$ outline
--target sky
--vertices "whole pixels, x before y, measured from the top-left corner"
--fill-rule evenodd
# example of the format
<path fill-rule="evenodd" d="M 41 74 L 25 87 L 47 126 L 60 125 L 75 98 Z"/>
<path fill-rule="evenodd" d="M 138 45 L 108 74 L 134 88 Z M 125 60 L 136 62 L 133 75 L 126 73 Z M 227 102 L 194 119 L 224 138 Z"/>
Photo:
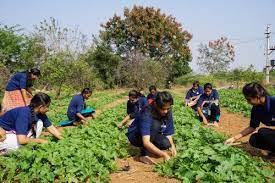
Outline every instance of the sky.
<path fill-rule="evenodd" d="M 194 36 L 189 44 L 192 53 L 193 59 L 190 65 L 194 72 L 199 72 L 199 66 L 196 64 L 198 55 L 198 45 L 224 36 L 228 38 L 235 47 L 236 55 L 235 60 L 230 68 L 247 67 L 251 64 L 259 71 L 263 69 L 265 65 L 265 57 L 264 52 L 266 45 L 266 40 L 264 34 L 267 24 L 271 24 L 271 45 L 275 45 L 275 18 L 274 14 L 275 4 L 275 0 L 207 0 L 150 0 L 139 0 L 134 1 L 118 0 L 46 0 L 0 0 L 0 24 L 11 26 L 17 24 L 21 25 L 25 32 L 31 32 L 40 21 L 53 17 L 59 21 L 62 25 L 74 28 L 78 26 L 81 32 L 91 37 L 92 34 L 98 35 L 100 28 L 100 24 L 104 23 L 115 14 L 122 15 L 125 7 L 131 8 L 135 5 L 140 5 L 158 8 L 166 14 L 174 16 L 178 22 L 182 24 L 183 29 L 191 33 Z M 270 58 L 275 59 L 275 54 L 273 53 Z"/>

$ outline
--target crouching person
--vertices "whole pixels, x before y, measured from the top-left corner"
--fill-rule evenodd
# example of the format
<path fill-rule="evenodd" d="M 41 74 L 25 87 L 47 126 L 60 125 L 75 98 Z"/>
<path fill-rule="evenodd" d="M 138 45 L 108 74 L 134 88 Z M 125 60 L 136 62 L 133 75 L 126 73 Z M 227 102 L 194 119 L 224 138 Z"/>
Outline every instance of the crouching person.
<path fill-rule="evenodd" d="M 134 121 L 128 130 L 127 136 L 131 144 L 137 147 L 141 147 L 140 161 L 147 164 L 156 164 L 149 156 L 149 152 L 157 156 L 162 157 L 166 161 L 170 159 L 170 157 L 164 150 L 170 149 L 172 153 L 172 156 L 175 156 L 177 152 L 174 144 L 172 136 L 174 133 L 174 129 L 173 116 L 171 107 L 173 104 L 173 99 L 170 93 L 163 91 L 165 92 L 158 92 L 154 101 L 151 106 L 149 105 L 138 113 Z"/>
<path fill-rule="evenodd" d="M 204 92 L 200 97 L 198 101 L 198 105 L 197 110 L 200 117 L 200 120 L 206 125 L 212 125 L 218 126 L 218 122 L 220 121 L 220 113 L 219 100 L 219 96 L 217 90 L 213 89 L 211 84 L 210 83 L 206 83 L 204 86 Z"/>
<path fill-rule="evenodd" d="M 67 110 L 67 116 L 69 120 L 74 121 L 74 123 L 72 124 L 77 125 L 81 123 L 81 122 L 86 125 L 88 124 L 88 120 L 87 122 L 86 117 L 87 117 L 91 116 L 93 119 L 95 118 L 91 111 L 91 113 L 83 113 L 83 110 L 86 109 L 86 105 L 85 100 L 87 100 L 91 97 L 92 93 L 92 89 L 88 88 L 84 88 L 80 94 L 74 95 L 70 102 L 70 103 Z"/>
<path fill-rule="evenodd" d="M 0 141 L 0 153 L 4 154 L 11 150 L 16 150 L 22 145 L 27 144 L 31 142 L 40 143 L 46 143 L 49 141 L 39 138 L 42 131 L 43 126 L 54 136 L 58 139 L 62 139 L 61 135 L 57 129 L 52 125 L 46 114 L 49 110 L 50 103 L 51 101 L 50 97 L 46 94 L 42 93 L 38 93 L 32 98 L 29 106 L 22 107 L 18 107 L 6 112 L 3 116 L 0 117 L 0 126 L 1 132 L 5 131 L 3 138 L 1 143 Z"/>

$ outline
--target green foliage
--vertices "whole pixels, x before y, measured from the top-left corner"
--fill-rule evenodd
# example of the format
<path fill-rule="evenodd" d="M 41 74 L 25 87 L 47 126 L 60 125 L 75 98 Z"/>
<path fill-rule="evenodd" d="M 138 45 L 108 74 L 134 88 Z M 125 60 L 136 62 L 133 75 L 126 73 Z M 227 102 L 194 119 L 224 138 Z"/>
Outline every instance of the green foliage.
<path fill-rule="evenodd" d="M 250 115 L 251 110 L 252 106 L 249 104 L 248 104 L 241 91 L 237 89 L 232 90 L 228 90 L 222 89 L 223 90 L 219 90 L 219 95 L 221 99 L 220 101 L 222 107 L 226 107 L 230 112 L 237 113 L 241 113 L 245 115 L 243 116 L 249 117 Z"/>
<path fill-rule="evenodd" d="M 241 90 L 237 89 L 231 90 L 227 90 L 223 89 L 218 91 L 221 99 L 220 101 L 222 106 L 227 108 L 230 112 L 238 113 L 242 113 L 244 116 L 249 117 L 250 117 L 250 115 L 252 107 L 250 104 L 248 104 L 244 96 L 243 95 Z M 275 91 L 274 88 L 268 88 L 270 95 L 275 95 Z"/>
<path fill-rule="evenodd" d="M 57 86 L 56 91 L 57 91 L 56 95 L 59 96 L 64 85 L 72 89 L 79 90 L 80 90 L 85 87 L 93 87 L 100 83 L 100 81 L 93 70 L 91 68 L 87 63 L 81 60 L 73 60 L 73 58 L 69 55 L 65 53 L 60 53 L 49 57 L 47 61 L 42 66 L 43 76 L 42 80 L 43 79 L 42 83 L 49 84 L 52 86 Z"/>
<path fill-rule="evenodd" d="M 133 53 L 139 52 L 148 57 L 155 60 L 164 62 L 168 58 L 173 60 L 173 71 L 171 77 L 177 77 L 183 74 L 190 72 L 190 68 L 187 62 L 191 61 L 191 54 L 188 43 L 192 37 L 191 34 L 186 31 L 182 28 L 181 24 L 176 21 L 174 17 L 165 15 L 159 9 L 149 8 L 151 7 L 134 6 L 132 10 L 125 8 L 123 18 L 119 16 L 115 15 L 107 22 L 102 27 L 103 29 L 100 34 L 101 39 L 112 47 L 114 52 L 119 54 L 124 58 L 129 59 Z"/>
<path fill-rule="evenodd" d="M 117 85 L 119 84 L 119 73 L 122 61 L 120 56 L 117 55 L 112 53 L 109 47 L 105 45 L 98 45 L 95 50 L 92 50 L 87 53 L 84 57 L 85 61 L 90 64 L 91 67 L 94 67 L 102 81 L 104 82 L 107 88 L 113 88 Z"/>
<path fill-rule="evenodd" d="M 126 157 L 128 146 L 126 139 L 125 134 L 120 132 L 116 127 L 116 122 L 122 120 L 125 109 L 125 105 L 119 105 L 117 107 L 107 110 L 94 120 L 90 120 L 89 126 L 85 127 L 80 126 L 76 128 L 66 130 L 63 134 L 64 140 L 56 142 L 51 138 L 52 143 L 42 145 L 34 144 L 30 144 L 11 154 L 7 157 L 0 157 L 0 169 L 1 167 L 0 178 L 0 182 L 87 182 L 109 182 L 109 173 L 116 170 L 114 159 L 119 158 Z M 63 113 L 65 108 L 58 108 L 58 105 L 67 104 L 70 98 L 65 96 L 60 103 L 50 107 L 54 107 L 56 113 Z M 103 100 L 97 100 L 94 104 L 101 106 L 109 100 L 109 103 L 113 98 L 117 97 L 113 95 L 111 95 Z M 58 121 L 59 119 L 49 114 L 51 121 Z M 106 93 L 100 93 L 104 98 Z"/>
<path fill-rule="evenodd" d="M 33 43 L 30 38 L 20 33 L 21 29 L 17 24 L 16 26 L 10 27 L 4 26 L 0 26 L 0 63 L 3 65 L 12 72 L 16 71 L 17 70 L 27 69 L 26 66 L 30 65 L 34 65 L 34 63 L 29 60 L 33 55 L 29 54 L 30 49 L 32 51 Z"/>
<path fill-rule="evenodd" d="M 271 182 L 275 181 L 274 174 L 275 176 L 274 168 L 267 168 L 272 165 L 261 160 L 252 157 L 240 149 L 231 147 L 223 144 L 226 137 L 218 133 L 211 129 L 202 127 L 196 118 L 194 113 L 191 109 L 180 106 L 180 103 L 176 103 L 174 107 L 174 117 L 176 133 L 174 137 L 178 151 L 178 155 L 167 162 L 156 166 L 156 170 L 162 175 L 171 177 L 175 177 L 185 182 Z M 175 97 L 176 101 L 182 101 L 182 99 Z"/>
<path fill-rule="evenodd" d="M 163 86 L 168 77 L 168 73 L 166 68 L 160 63 L 153 60 L 146 60 L 142 62 L 132 62 L 129 64 L 125 64 L 123 67 L 121 74 L 122 79 L 120 80 L 123 80 L 125 85 L 130 87 L 139 88 L 146 88 L 151 85 L 155 85 L 159 87 Z"/>

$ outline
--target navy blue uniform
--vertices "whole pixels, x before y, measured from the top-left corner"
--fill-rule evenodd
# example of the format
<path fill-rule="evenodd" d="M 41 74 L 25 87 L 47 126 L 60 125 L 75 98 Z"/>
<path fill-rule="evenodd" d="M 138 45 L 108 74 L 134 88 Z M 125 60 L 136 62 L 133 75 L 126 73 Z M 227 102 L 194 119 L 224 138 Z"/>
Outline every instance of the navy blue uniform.
<path fill-rule="evenodd" d="M 203 94 L 203 92 L 204 92 L 202 87 L 199 86 L 197 90 L 192 89 L 194 88 L 189 89 L 186 95 L 185 99 L 189 99 L 196 96 Z"/>
<path fill-rule="evenodd" d="M 78 119 L 79 118 L 75 115 L 78 113 L 82 113 L 81 112 L 85 107 L 84 97 L 80 94 L 73 96 L 72 101 L 71 99 L 70 103 L 68 107 L 67 114 L 69 120 L 72 120 L 77 121 Z"/>
<path fill-rule="evenodd" d="M 134 121 L 128 129 L 128 133 L 126 134 L 131 144 L 138 147 L 143 147 L 142 149 L 141 152 L 141 156 L 145 156 L 148 155 L 148 151 L 144 148 L 143 145 L 142 137 L 145 136 L 149 135 L 150 137 L 150 141 L 157 147 L 162 150 L 170 149 L 171 145 L 167 137 L 174 134 L 174 125 L 172 113 L 172 110 L 169 111 L 167 115 L 163 117 L 159 115 L 157 111 L 155 110 L 153 106 L 147 106 L 146 108 L 138 113 Z"/>
<path fill-rule="evenodd" d="M 213 89 L 210 95 L 208 96 L 204 93 L 201 95 L 198 101 L 197 106 L 201 108 L 204 115 L 207 119 L 211 121 L 216 121 L 217 123 L 220 119 L 220 108 L 218 104 L 212 103 L 207 103 L 202 106 L 202 105 L 204 101 L 208 102 L 212 102 L 216 100 L 219 100 L 219 96 L 217 90 Z M 202 121 L 202 118 L 201 119 Z"/>
<path fill-rule="evenodd" d="M 19 72 L 21 73 L 17 73 L 14 75 L 12 77 L 8 82 L 8 83 L 6 87 L 6 91 L 13 91 L 17 90 L 26 89 L 27 87 L 27 74 L 24 72 Z"/>
<path fill-rule="evenodd" d="M 128 99 L 127 106 L 127 114 L 131 116 L 129 117 L 132 119 L 134 119 L 136 114 L 137 113 L 142 109 L 145 108 L 148 104 L 146 98 L 144 97 L 139 97 L 139 100 L 135 103 L 131 103 Z"/>
<path fill-rule="evenodd" d="M 251 113 L 250 127 L 255 128 L 259 127 L 259 126 L 261 122 L 267 126 L 275 126 L 275 96 L 267 96 L 265 105 L 261 106 L 253 106 Z M 258 133 L 255 133 L 251 136 L 249 141 L 251 145 L 257 148 L 267 150 L 274 152 L 275 152 L 275 131 L 274 129 L 266 128 L 262 128 L 258 130 Z"/>
<path fill-rule="evenodd" d="M 0 127 L 7 131 L 15 131 L 17 135 L 27 135 L 28 133 L 31 129 L 33 124 L 32 123 L 32 118 L 31 109 L 27 106 L 25 107 L 21 107 L 15 108 L 11 110 L 6 112 L 3 116 L 0 117 Z M 38 119 L 41 119 L 43 122 L 43 126 L 47 128 L 48 127 L 52 125 L 50 121 L 46 115 L 44 114 L 35 114 L 35 119 L 34 119 L 37 123 Z"/>

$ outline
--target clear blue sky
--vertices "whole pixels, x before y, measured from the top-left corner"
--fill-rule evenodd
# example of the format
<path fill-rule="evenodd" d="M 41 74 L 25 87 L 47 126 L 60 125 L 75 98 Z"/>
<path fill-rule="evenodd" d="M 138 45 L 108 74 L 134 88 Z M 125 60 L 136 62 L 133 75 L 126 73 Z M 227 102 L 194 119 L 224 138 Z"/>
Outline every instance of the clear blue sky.
<path fill-rule="evenodd" d="M 0 0 L 0 24 L 10 25 L 19 24 L 27 31 L 31 31 L 34 25 L 45 19 L 52 17 L 56 18 L 62 25 L 74 27 L 78 25 L 82 32 L 89 35 L 94 34 L 98 34 L 100 28 L 100 24 L 105 22 L 116 13 L 121 15 L 125 6 L 130 8 L 134 5 L 152 6 L 160 9 L 167 14 L 174 16 L 184 26 L 182 27 L 194 35 L 190 45 L 193 55 L 193 59 L 191 66 L 195 72 L 199 67 L 196 65 L 197 49 L 200 42 L 206 43 L 210 40 L 216 39 L 222 36 L 225 36 L 232 40 L 236 49 L 236 59 L 232 67 L 247 66 L 252 63 L 257 70 L 262 70 L 264 66 L 265 62 L 264 50 L 265 46 L 264 32 L 267 24 L 270 24 L 275 31 L 275 18 L 274 12 L 275 8 L 275 0 L 207 0 L 188 0 L 166 0 L 136 1 L 102 0 L 98 1 L 94 0 L 24 0 Z M 272 42 L 275 46 L 275 35 L 273 30 Z M 275 58 L 275 54 L 272 54 L 273 58 Z"/>

